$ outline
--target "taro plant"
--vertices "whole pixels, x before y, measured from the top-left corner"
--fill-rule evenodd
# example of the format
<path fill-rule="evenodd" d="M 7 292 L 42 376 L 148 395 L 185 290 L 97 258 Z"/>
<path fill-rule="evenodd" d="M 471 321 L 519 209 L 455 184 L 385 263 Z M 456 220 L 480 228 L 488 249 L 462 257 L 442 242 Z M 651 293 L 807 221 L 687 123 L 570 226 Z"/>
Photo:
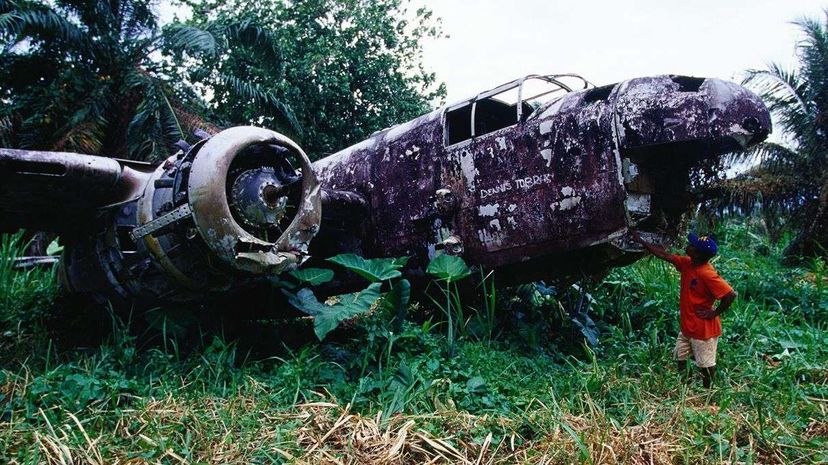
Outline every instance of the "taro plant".
<path fill-rule="evenodd" d="M 356 274 L 369 282 L 368 286 L 359 292 L 337 296 L 332 299 L 332 303 L 319 301 L 310 287 L 303 287 L 295 293 L 288 291 L 296 286 L 282 282 L 283 290 L 294 307 L 314 317 L 314 332 L 321 341 L 342 322 L 358 316 L 378 307 L 387 310 L 393 315 L 395 325 L 400 325 L 405 316 L 405 311 L 410 299 L 410 283 L 402 277 L 401 270 L 407 263 L 409 257 L 366 259 L 354 254 L 341 254 L 326 260 Z M 322 268 L 306 268 L 291 272 L 290 276 L 306 286 L 317 286 L 333 280 L 334 274 L 333 270 Z M 388 288 L 388 292 L 382 293 L 383 284 Z"/>
<path fill-rule="evenodd" d="M 429 296 L 433 303 L 447 316 L 447 330 L 448 354 L 451 358 L 455 353 L 458 330 L 464 322 L 463 309 L 457 282 L 469 276 L 472 273 L 462 258 L 441 253 L 433 258 L 429 264 L 426 271 L 437 279 L 444 303 Z"/>

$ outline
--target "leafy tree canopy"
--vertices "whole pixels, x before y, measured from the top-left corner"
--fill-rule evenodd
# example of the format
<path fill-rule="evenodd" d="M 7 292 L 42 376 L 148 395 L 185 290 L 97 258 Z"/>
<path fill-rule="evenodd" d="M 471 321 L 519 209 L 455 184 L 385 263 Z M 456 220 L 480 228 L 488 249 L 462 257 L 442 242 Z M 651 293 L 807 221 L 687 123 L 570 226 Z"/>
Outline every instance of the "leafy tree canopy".
<path fill-rule="evenodd" d="M 8 147 L 71 151 L 141 159 L 166 158 L 176 140 L 185 139 L 196 128 L 216 129 L 208 121 L 220 125 L 255 124 L 286 132 L 317 157 L 361 140 L 373 132 L 424 113 L 445 92 L 421 66 L 421 39 L 440 35 L 427 9 L 407 13 L 401 0 L 323 0 L 250 2 L 241 0 L 185 2 L 193 12 L 192 21 L 160 27 L 152 0 L 89 1 L 65 0 L 0 0 L 0 144 Z"/>
<path fill-rule="evenodd" d="M 411 119 L 429 110 L 432 103 L 445 95 L 444 87 L 436 83 L 434 74 L 426 72 L 421 65 L 422 39 L 441 34 L 429 10 L 406 11 L 404 0 L 267 0 L 262 2 L 210 0 L 190 4 L 194 15 L 188 23 L 170 26 L 183 40 L 176 44 L 179 63 L 186 64 L 195 61 L 198 65 L 189 67 L 188 79 L 207 96 L 215 117 L 224 124 L 252 123 L 280 130 L 295 138 L 315 158 L 360 141 L 379 129 Z"/>

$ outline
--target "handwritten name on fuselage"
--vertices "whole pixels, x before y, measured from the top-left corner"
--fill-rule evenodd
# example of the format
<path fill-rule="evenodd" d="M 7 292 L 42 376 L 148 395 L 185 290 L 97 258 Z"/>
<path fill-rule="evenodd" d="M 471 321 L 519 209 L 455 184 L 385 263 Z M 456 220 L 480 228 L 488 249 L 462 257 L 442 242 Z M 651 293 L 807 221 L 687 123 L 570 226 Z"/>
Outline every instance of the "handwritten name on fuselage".
<path fill-rule="evenodd" d="M 547 173 L 544 174 L 529 176 L 512 180 L 506 180 L 493 187 L 480 190 L 480 197 L 481 199 L 510 191 L 514 189 L 518 189 L 527 190 L 533 187 L 552 183 L 551 175 Z"/>

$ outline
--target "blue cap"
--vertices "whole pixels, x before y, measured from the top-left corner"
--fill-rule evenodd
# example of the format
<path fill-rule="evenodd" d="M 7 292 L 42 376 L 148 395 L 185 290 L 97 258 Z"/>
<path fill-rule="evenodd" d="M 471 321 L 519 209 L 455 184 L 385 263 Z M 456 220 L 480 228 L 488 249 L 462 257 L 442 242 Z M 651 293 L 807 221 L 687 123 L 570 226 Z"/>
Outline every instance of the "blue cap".
<path fill-rule="evenodd" d="M 689 244 L 696 248 L 699 251 L 708 254 L 712 256 L 716 255 L 718 249 L 717 244 L 714 239 L 710 236 L 699 236 L 694 233 L 689 233 L 688 238 Z"/>

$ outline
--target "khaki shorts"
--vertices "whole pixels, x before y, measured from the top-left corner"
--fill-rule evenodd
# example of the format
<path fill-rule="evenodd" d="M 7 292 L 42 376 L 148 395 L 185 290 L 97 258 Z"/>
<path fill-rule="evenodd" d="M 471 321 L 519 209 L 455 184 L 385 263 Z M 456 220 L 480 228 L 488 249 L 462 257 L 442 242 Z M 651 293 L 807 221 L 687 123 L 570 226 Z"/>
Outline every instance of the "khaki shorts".
<path fill-rule="evenodd" d="M 702 340 L 690 338 L 679 332 L 673 354 L 674 359 L 680 361 L 685 361 L 692 356 L 696 365 L 701 368 L 708 368 L 716 365 L 716 357 L 718 337 L 714 337 L 706 340 Z"/>

